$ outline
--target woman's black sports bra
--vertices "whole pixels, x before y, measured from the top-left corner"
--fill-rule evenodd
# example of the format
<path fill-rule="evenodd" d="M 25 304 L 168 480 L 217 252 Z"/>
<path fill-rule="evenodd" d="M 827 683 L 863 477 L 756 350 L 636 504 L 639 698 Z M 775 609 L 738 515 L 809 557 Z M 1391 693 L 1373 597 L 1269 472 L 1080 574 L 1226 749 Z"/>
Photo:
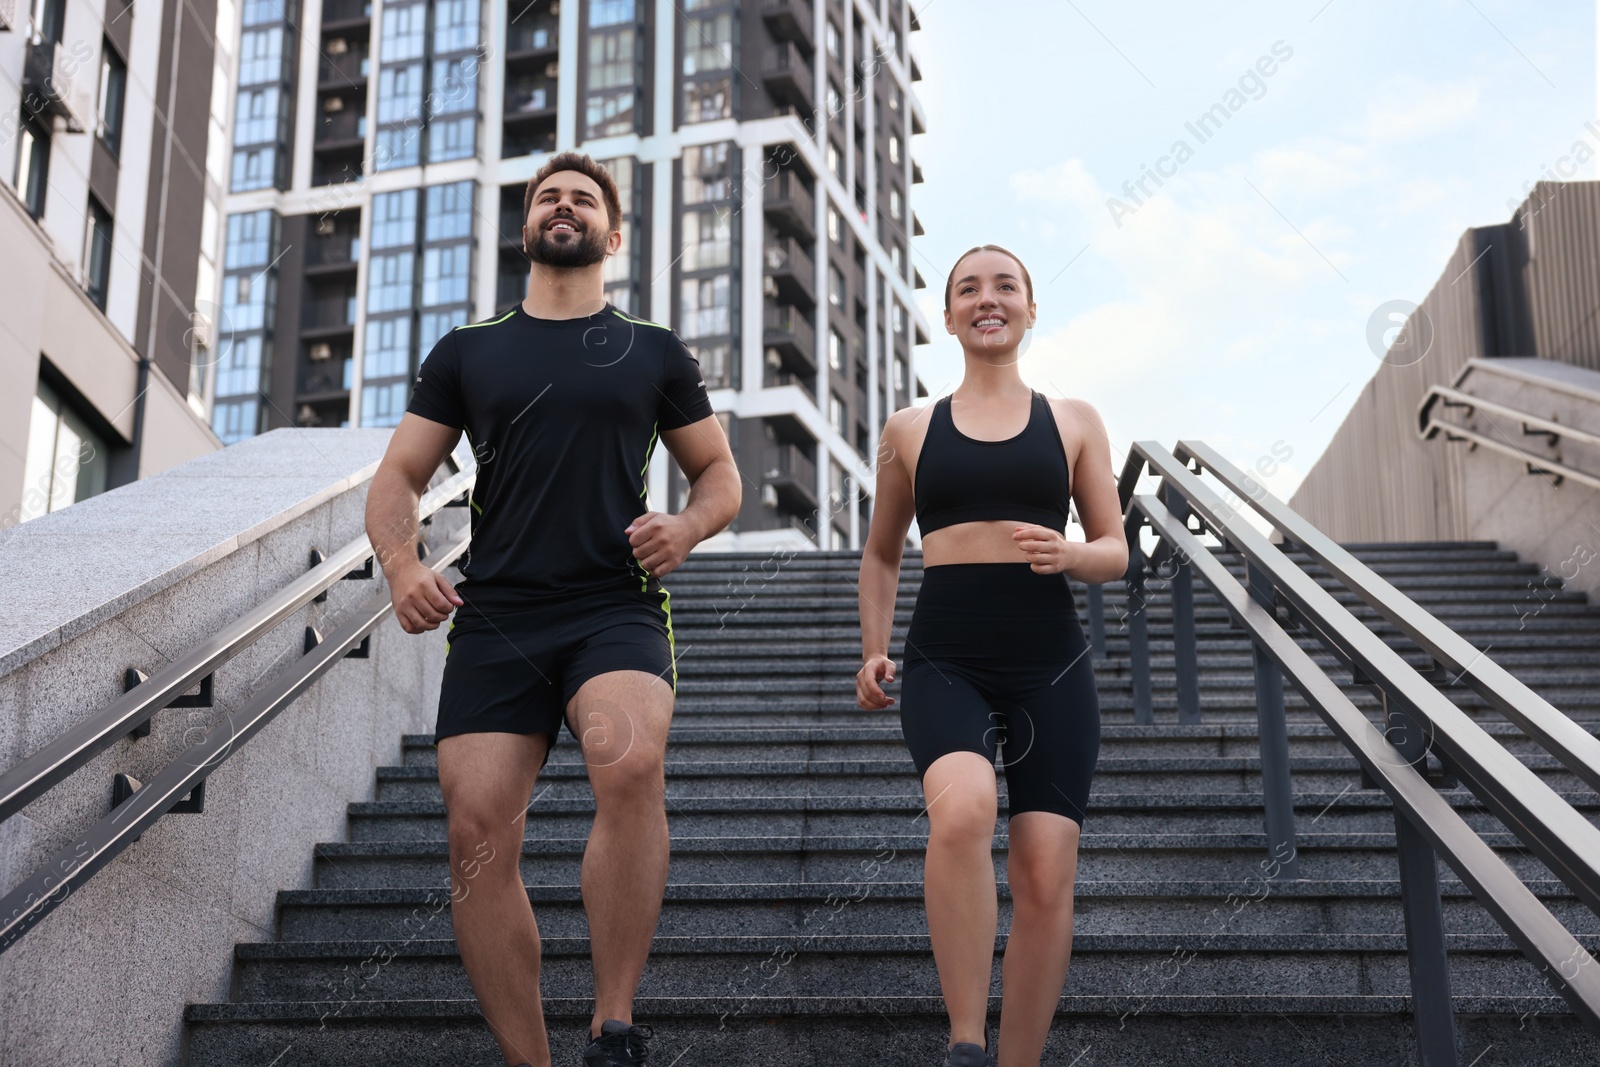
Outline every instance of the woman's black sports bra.
<path fill-rule="evenodd" d="M 1002 441 L 983 441 L 967 437 L 954 426 L 948 395 L 936 401 L 918 459 L 914 485 L 915 513 L 921 536 L 955 523 L 984 520 L 1024 520 L 1064 532 L 1070 516 L 1070 474 L 1061 437 L 1047 398 L 1033 390 L 1029 420 L 1021 434 Z"/>

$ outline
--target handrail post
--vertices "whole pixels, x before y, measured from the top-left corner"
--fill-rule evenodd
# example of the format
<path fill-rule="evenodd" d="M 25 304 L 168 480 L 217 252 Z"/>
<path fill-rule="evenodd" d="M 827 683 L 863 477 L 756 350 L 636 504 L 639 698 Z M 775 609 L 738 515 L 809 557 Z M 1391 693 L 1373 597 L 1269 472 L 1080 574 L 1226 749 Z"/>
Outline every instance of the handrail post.
<path fill-rule="evenodd" d="M 1088 583 L 1086 588 L 1090 628 L 1090 641 L 1093 658 L 1103 661 L 1106 657 L 1106 641 L 1104 595 L 1102 584 Z"/>
<path fill-rule="evenodd" d="M 1129 637 L 1129 652 L 1135 725 L 1153 725 L 1152 691 L 1145 590 L 1145 557 L 1138 538 L 1143 525 L 1136 525 L 1129 540 L 1129 563 L 1125 578 L 1127 589 L 1126 615 Z"/>
<path fill-rule="evenodd" d="M 1173 545 L 1171 556 L 1174 568 L 1170 584 L 1172 615 L 1176 693 L 1179 715 L 1178 720 L 1181 725 L 1197 725 L 1201 722 L 1192 570 L 1187 554 Z M 1189 513 L 1188 503 L 1179 492 L 1173 491 L 1165 503 L 1176 521 L 1186 524 Z"/>
<path fill-rule="evenodd" d="M 1435 852 L 1427 840 L 1402 812 L 1395 810 L 1396 842 L 1415 1025 L 1422 1067 L 1458 1067 L 1458 1054 L 1447 950 Z M 1380 689 L 1386 720 L 1385 737 L 1419 773 L 1427 774 L 1428 736 L 1418 721 L 1402 703 Z"/>
<path fill-rule="evenodd" d="M 1435 853 L 1429 843 L 1405 815 L 1395 811 L 1396 838 L 1414 1017 L 1421 1067 L 1458 1067 L 1459 1062 L 1447 950 Z"/>
<path fill-rule="evenodd" d="M 1277 863 L 1277 876 L 1293 879 L 1300 878 L 1293 814 L 1293 799 L 1281 670 L 1257 642 L 1252 642 L 1252 653 L 1256 686 L 1261 777 L 1263 792 L 1265 826 L 1269 859 Z M 1246 582 L 1251 598 L 1271 611 L 1275 599 L 1269 575 L 1246 559 Z"/>

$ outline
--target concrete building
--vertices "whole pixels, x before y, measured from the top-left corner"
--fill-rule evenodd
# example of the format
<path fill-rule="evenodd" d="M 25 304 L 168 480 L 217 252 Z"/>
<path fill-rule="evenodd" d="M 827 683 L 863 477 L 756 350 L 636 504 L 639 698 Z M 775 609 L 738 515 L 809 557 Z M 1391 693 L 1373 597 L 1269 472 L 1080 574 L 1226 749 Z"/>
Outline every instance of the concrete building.
<path fill-rule="evenodd" d="M 450 327 L 488 318 L 523 298 L 529 265 L 519 246 L 524 185 L 552 151 L 576 148 L 608 163 L 622 192 L 624 242 L 607 275 L 607 296 L 625 312 L 673 326 L 696 353 L 746 479 L 744 509 L 719 545 L 855 548 L 865 535 L 875 442 L 889 412 L 924 394 L 912 371 L 913 346 L 927 340 L 912 294 L 923 283 L 910 262 L 911 189 L 921 178 L 908 147 L 925 122 L 911 88 L 920 74 L 907 42 L 917 22 L 904 0 L 754 0 L 745 4 L 707 0 L 311 0 L 286 8 L 274 0 L 247 0 L 243 16 L 221 292 L 223 349 L 217 364 L 212 425 L 225 443 L 283 425 L 386 427 L 400 420 L 417 365 Z M 669 457 L 649 468 L 650 507 L 679 511 L 686 486 Z"/>
<path fill-rule="evenodd" d="M 0 416 L 0 529 L 218 448 L 206 411 L 210 308 L 217 286 L 226 162 L 225 131 L 238 22 L 236 0 L 37 0 L 0 4 L 0 161 Z"/>
<path fill-rule="evenodd" d="M 1600 597 L 1600 444 L 1600 276 L 1593 244 L 1600 227 L 1600 182 L 1539 182 L 1506 222 L 1465 230 L 1439 278 L 1380 356 L 1382 361 L 1328 445 L 1289 501 L 1290 506 L 1340 541 L 1491 540 L 1548 570 L 1526 597 L 1504 608 L 1522 613 L 1551 580 Z"/>

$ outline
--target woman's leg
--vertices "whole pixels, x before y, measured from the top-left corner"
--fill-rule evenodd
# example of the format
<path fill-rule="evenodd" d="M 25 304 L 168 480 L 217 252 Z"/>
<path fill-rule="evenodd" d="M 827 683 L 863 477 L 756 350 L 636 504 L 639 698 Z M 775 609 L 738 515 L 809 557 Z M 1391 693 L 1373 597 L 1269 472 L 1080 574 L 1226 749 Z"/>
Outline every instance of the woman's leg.
<path fill-rule="evenodd" d="M 1003 1007 L 999 1043 L 1000 1067 L 1038 1067 L 1067 973 L 1073 935 L 1073 898 L 1080 824 L 1066 816 L 1046 811 L 1027 811 L 1014 814 L 1009 821 L 1008 879 L 1013 905 L 1012 921 L 1003 963 Z"/>
<path fill-rule="evenodd" d="M 997 787 L 992 763 L 976 752 L 956 751 L 937 758 L 922 777 L 930 826 L 925 865 L 925 897 L 931 942 L 942 991 L 951 1022 L 951 1044 L 963 1042 L 984 1046 L 997 924 L 997 893 L 992 851 L 997 813 Z"/>

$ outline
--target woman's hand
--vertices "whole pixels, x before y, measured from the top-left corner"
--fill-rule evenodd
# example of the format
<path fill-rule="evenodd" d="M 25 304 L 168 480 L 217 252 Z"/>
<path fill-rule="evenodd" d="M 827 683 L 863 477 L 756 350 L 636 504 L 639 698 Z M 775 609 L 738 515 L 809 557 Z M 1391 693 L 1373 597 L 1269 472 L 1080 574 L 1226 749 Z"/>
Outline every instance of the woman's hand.
<path fill-rule="evenodd" d="M 885 655 L 877 654 L 868 658 L 856 676 L 858 707 L 864 710 L 881 710 L 893 704 L 895 700 L 882 691 L 881 685 L 893 682 L 895 673 L 895 663 Z"/>
<path fill-rule="evenodd" d="M 1077 543 L 1068 541 L 1061 532 L 1039 525 L 1021 525 L 1015 529 L 1012 536 L 1014 542 L 1035 573 L 1047 574 L 1056 573 L 1065 573 L 1070 565 L 1076 561 Z"/>

